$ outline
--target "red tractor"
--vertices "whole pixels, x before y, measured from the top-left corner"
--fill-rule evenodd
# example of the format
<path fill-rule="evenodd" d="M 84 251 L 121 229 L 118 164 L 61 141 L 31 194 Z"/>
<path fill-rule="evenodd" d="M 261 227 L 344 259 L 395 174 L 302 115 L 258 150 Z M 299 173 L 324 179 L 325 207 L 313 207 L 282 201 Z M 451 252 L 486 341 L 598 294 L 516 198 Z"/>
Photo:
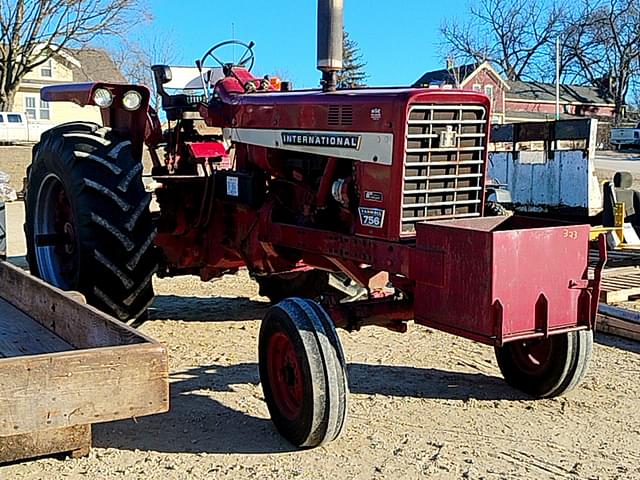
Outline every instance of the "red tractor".
<path fill-rule="evenodd" d="M 321 90 L 294 91 L 285 83 L 252 75 L 253 45 L 231 41 L 245 52 L 238 62 L 220 60 L 219 49 L 231 42 L 215 45 L 196 64 L 196 87 L 176 92 L 171 89 L 182 70 L 157 65 L 153 69 L 169 128 L 163 132 L 157 115 L 149 106 L 149 91 L 143 86 L 100 83 L 63 85 L 43 88 L 43 100 L 100 106 L 104 125 L 74 122 L 50 129 L 34 149 L 26 196 L 28 254 L 31 271 L 58 287 L 82 291 L 91 303 L 123 320 L 141 319 L 153 298 L 152 276 L 198 275 L 205 281 L 246 267 L 261 286 L 261 291 L 275 301 L 262 322 L 259 343 L 260 375 L 268 408 L 278 430 L 296 446 L 314 446 L 336 439 L 344 425 L 348 390 L 344 358 L 335 327 L 351 330 L 373 324 L 404 332 L 408 320 L 492 345 L 506 382 L 534 397 L 555 397 L 575 387 L 585 375 L 592 348 L 601 261 L 593 279 L 588 276 L 589 227 L 518 217 L 483 217 L 491 100 L 477 92 L 416 88 L 371 88 L 336 90 L 335 79 L 341 64 L 342 0 L 319 1 L 319 68 L 323 73 Z M 145 145 L 151 155 L 158 212 L 150 212 L 151 197 L 142 182 L 142 155 Z"/>

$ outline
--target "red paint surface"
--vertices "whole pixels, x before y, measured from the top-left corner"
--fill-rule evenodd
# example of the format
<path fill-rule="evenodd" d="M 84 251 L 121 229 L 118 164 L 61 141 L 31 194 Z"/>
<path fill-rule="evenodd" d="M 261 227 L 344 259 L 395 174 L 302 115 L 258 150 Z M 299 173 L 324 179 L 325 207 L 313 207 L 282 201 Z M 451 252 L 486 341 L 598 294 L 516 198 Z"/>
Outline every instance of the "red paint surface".
<path fill-rule="evenodd" d="M 451 331 L 489 343 L 500 344 L 511 339 L 541 335 L 578 327 L 589 328 L 591 324 L 590 297 L 587 290 L 579 288 L 575 284 L 586 286 L 589 230 L 589 225 L 566 226 L 532 219 L 494 217 L 490 218 L 419 224 L 417 232 L 418 253 L 412 266 L 411 277 L 416 280 L 416 322 Z"/>
<path fill-rule="evenodd" d="M 222 142 L 187 142 L 187 145 L 191 154 L 196 158 L 226 158 L 227 156 L 226 148 Z"/>

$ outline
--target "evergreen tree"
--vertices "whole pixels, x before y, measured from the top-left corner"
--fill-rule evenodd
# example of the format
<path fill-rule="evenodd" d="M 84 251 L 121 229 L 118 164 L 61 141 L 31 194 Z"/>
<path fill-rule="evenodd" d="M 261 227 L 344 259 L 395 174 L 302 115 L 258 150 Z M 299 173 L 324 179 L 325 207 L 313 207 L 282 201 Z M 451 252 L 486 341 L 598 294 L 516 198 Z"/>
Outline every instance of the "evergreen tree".
<path fill-rule="evenodd" d="M 356 41 L 351 39 L 348 32 L 343 31 L 343 68 L 337 73 L 337 86 L 342 89 L 355 88 L 365 85 L 365 81 L 368 76 L 365 71 L 366 64 L 363 60 L 363 56 Z"/>

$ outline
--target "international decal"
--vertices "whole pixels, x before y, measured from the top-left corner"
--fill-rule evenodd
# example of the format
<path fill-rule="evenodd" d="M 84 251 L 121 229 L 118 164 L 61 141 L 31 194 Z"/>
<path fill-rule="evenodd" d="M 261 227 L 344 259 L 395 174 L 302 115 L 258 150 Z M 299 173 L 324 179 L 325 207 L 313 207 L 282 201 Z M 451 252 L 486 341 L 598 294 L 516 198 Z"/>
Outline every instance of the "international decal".
<path fill-rule="evenodd" d="M 309 146 L 318 147 L 343 148 L 359 150 L 361 141 L 361 135 L 312 133 L 308 132 L 282 132 L 282 141 L 283 145 Z"/>

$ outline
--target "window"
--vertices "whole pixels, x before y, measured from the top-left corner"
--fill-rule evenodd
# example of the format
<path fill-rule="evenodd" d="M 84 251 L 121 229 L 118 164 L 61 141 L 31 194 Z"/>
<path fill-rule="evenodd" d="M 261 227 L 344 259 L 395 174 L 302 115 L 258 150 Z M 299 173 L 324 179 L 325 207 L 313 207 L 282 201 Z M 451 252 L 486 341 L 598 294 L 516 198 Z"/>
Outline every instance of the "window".
<path fill-rule="evenodd" d="M 494 94 L 494 86 L 492 85 L 485 85 L 484 88 L 485 95 L 487 95 L 492 101 L 493 104 Z"/>
<path fill-rule="evenodd" d="M 20 115 L 14 114 L 8 114 L 7 117 L 7 119 L 9 123 L 23 123 L 21 118 Z"/>
<path fill-rule="evenodd" d="M 42 64 L 40 73 L 42 77 L 47 77 L 51 78 L 52 76 L 52 63 L 51 59 L 49 59 L 43 64 Z"/>
<path fill-rule="evenodd" d="M 25 112 L 27 116 L 27 118 L 31 120 L 35 120 L 36 118 L 36 97 L 32 96 L 26 96 L 25 99 Z"/>
<path fill-rule="evenodd" d="M 482 86 L 479 84 L 474 84 L 473 87 L 473 91 L 480 92 L 482 91 Z"/>
<path fill-rule="evenodd" d="M 4 119 L 2 115 L 0 115 L 0 123 L 4 123 Z"/>
<path fill-rule="evenodd" d="M 50 120 L 50 107 L 49 102 L 44 101 L 40 99 L 40 103 L 39 118 L 42 120 Z"/>

